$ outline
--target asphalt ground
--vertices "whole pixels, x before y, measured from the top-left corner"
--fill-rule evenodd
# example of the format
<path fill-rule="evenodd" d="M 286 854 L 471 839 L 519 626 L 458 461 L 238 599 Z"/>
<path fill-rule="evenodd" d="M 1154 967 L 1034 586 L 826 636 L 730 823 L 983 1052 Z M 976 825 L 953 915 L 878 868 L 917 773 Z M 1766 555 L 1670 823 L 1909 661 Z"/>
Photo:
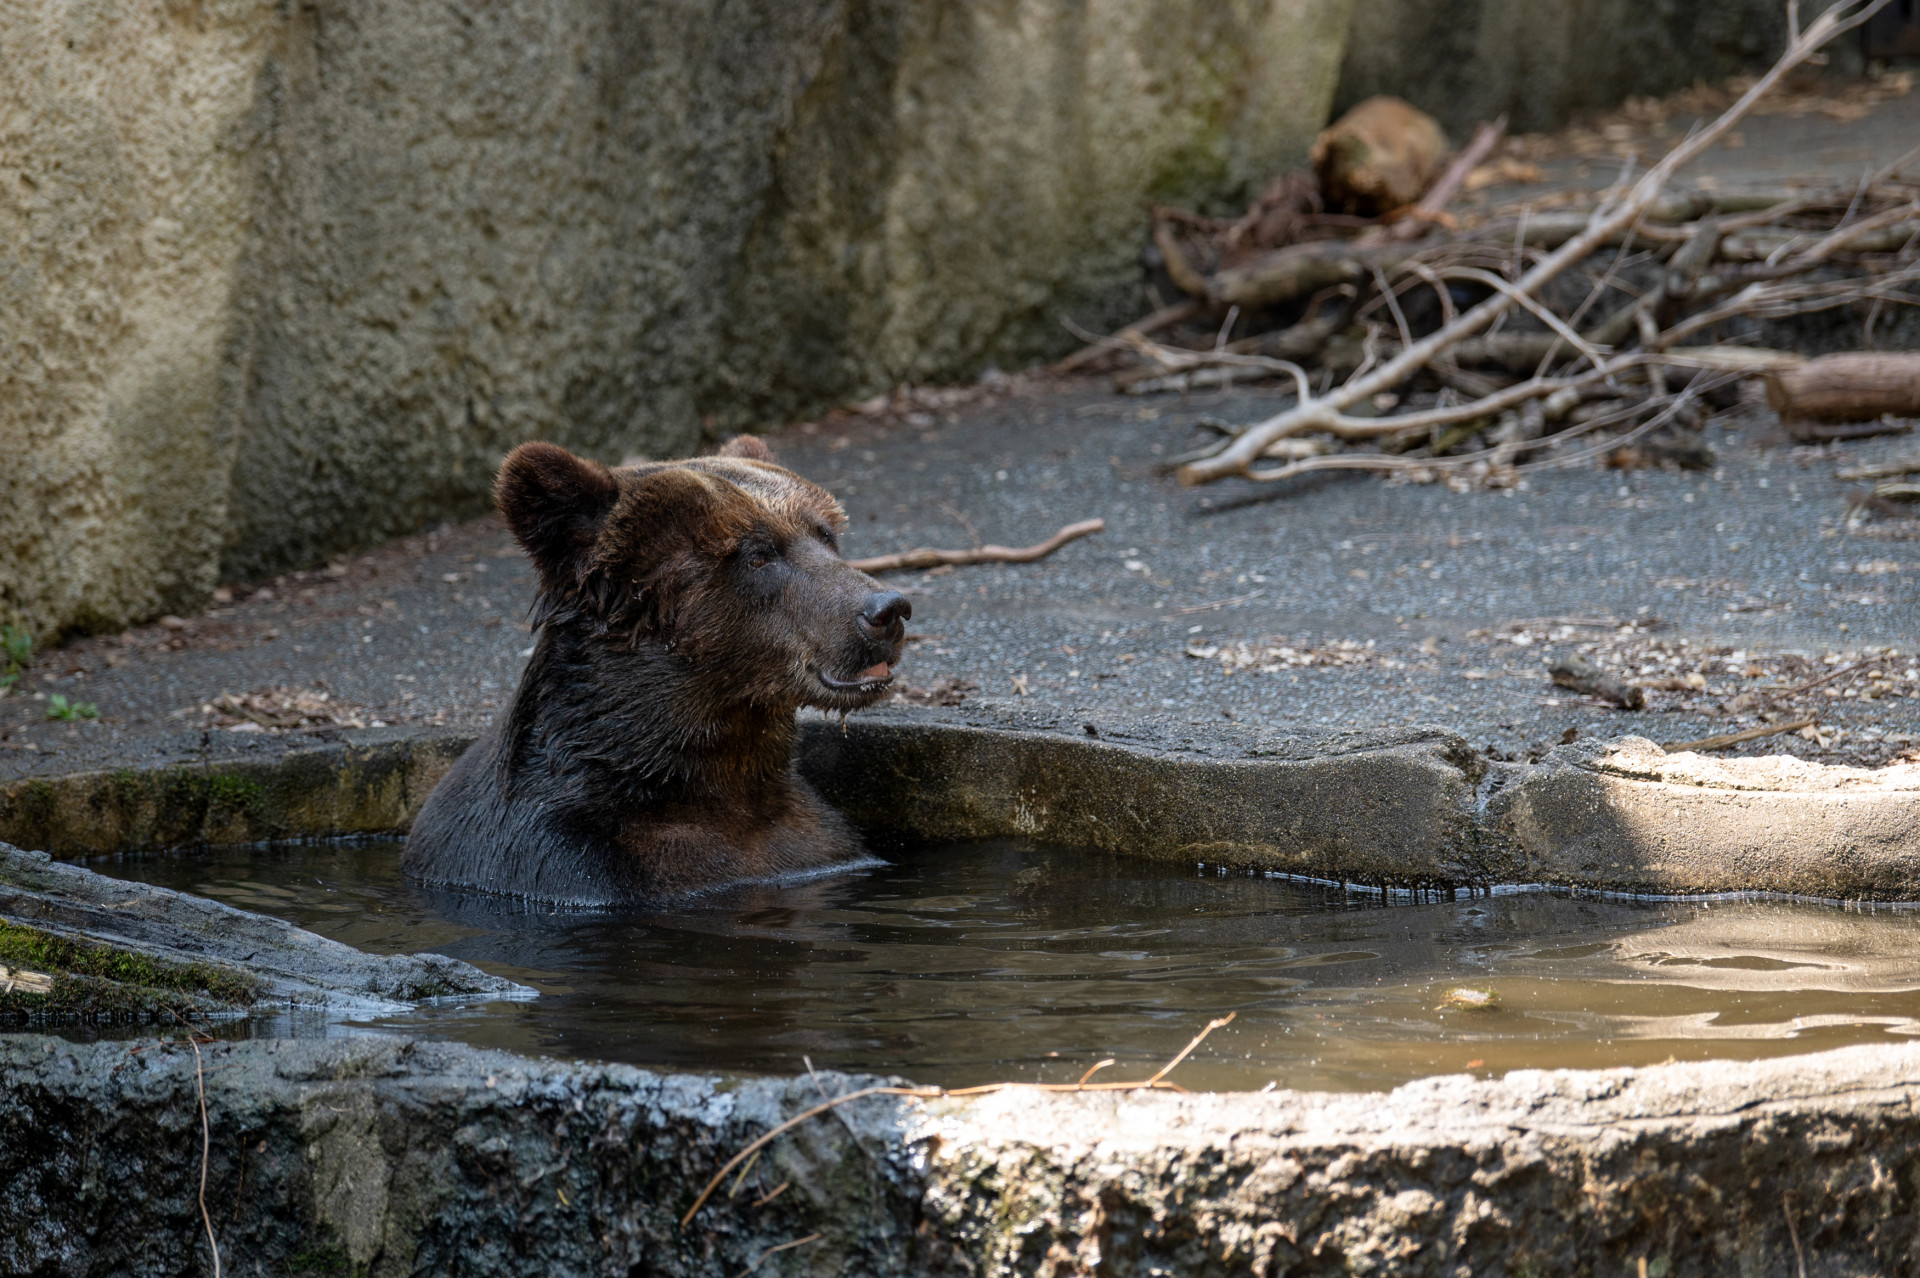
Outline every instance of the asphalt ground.
<path fill-rule="evenodd" d="M 922 545 L 1032 544 L 1067 522 L 1100 515 L 1108 528 L 1038 563 L 893 574 L 915 609 L 900 679 L 915 690 L 970 683 L 973 697 L 1028 699 L 1066 712 L 1317 729 L 1437 724 L 1504 758 L 1535 755 L 1573 732 L 1684 741 L 1814 713 L 1819 735 L 1781 734 L 1740 748 L 1870 764 L 1903 753 L 1920 733 L 1920 675 L 1907 675 L 1920 616 L 1920 520 L 1850 516 L 1845 468 L 1914 453 L 1906 435 L 1819 447 L 1784 445 L 1764 410 L 1736 409 L 1708 425 L 1712 471 L 1615 470 L 1592 464 L 1532 475 L 1521 489 L 1469 490 L 1332 475 L 1273 489 L 1238 483 L 1185 491 L 1162 472 L 1164 459 L 1195 444 L 1197 419 L 1252 420 L 1281 403 L 1272 391 L 1240 390 L 1158 400 L 1117 397 L 1097 380 L 979 396 L 975 403 L 882 416 L 839 415 L 771 438 L 779 459 L 834 491 L 853 519 L 842 549 L 850 558 Z M 0 708 L 0 768 L 13 775 L 104 767 L 187 753 L 247 751 L 344 723 L 483 725 L 508 701 L 531 638 L 524 625 L 533 574 L 501 525 L 491 517 L 404 540 L 328 568 L 244 587 L 205 615 L 75 642 L 41 656 Z M 1628 712 L 1553 686 L 1545 662 L 1584 647 L 1595 662 L 1655 688 L 1644 711 Z M 47 720 L 54 695 L 98 708 L 97 721 Z M 1798 695 L 1751 703 L 1867 660 L 1875 664 Z M 217 705 L 222 695 L 263 694 L 253 718 Z"/>

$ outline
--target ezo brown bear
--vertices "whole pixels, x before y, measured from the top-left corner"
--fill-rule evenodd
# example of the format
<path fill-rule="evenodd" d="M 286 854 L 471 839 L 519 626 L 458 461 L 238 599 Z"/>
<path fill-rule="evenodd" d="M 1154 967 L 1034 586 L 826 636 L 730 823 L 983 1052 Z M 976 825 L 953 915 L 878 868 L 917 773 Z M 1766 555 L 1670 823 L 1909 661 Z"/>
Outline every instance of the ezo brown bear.
<path fill-rule="evenodd" d="M 421 880 L 578 904 L 652 900 L 735 882 L 804 874 L 861 858 L 859 838 L 794 770 L 795 714 L 802 705 L 846 712 L 884 697 L 901 653 L 909 604 L 839 558 L 836 545 L 846 517 L 830 493 L 775 464 L 761 442 L 741 436 L 712 457 L 611 469 L 546 443 L 525 443 L 506 458 L 495 485 L 498 509 L 537 569 L 536 644 L 507 713 L 463 755 L 429 797 L 408 838 L 402 871 Z"/>

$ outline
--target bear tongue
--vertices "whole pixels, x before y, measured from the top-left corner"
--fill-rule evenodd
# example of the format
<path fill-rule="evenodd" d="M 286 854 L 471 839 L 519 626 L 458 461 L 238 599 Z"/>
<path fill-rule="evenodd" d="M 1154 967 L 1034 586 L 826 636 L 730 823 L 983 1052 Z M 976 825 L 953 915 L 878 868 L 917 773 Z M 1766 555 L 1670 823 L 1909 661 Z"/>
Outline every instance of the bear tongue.
<path fill-rule="evenodd" d="M 887 679 L 890 675 L 890 665 L 886 662 L 881 662 L 859 672 L 856 678 L 861 681 Z"/>

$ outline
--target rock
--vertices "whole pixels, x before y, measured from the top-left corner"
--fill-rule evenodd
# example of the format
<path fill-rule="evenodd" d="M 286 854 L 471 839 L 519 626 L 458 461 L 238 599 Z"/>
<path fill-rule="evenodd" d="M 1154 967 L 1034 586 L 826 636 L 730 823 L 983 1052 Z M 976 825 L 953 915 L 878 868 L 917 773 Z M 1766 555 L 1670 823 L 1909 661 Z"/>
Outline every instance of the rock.
<path fill-rule="evenodd" d="M 234 1012 L 271 1002 L 364 1011 L 454 995 L 529 996 L 533 991 L 438 954 L 374 956 L 271 918 L 168 889 L 114 879 L 0 842 L 0 959 L 33 970 L 10 974 L 0 995 L 0 1020 L 147 1018 L 185 1012 Z"/>
<path fill-rule="evenodd" d="M 1448 152 L 1447 139 L 1437 120 L 1398 98 L 1383 95 L 1369 98 L 1352 107 L 1317 137 L 1311 151 L 1311 161 L 1322 192 L 1330 208 L 1367 216 L 1382 216 L 1415 204 L 1440 171 Z"/>

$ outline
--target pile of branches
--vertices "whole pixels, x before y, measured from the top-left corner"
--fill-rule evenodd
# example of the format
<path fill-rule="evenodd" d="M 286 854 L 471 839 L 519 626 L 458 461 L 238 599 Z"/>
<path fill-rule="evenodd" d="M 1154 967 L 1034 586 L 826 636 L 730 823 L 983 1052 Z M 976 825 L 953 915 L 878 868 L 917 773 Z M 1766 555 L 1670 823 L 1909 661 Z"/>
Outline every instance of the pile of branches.
<path fill-rule="evenodd" d="M 1069 358 L 1070 367 L 1117 357 L 1131 364 L 1118 377 L 1127 391 L 1185 390 L 1278 377 L 1294 386 L 1290 405 L 1246 427 L 1216 423 L 1221 439 L 1178 460 L 1180 481 L 1193 486 L 1231 477 L 1271 483 L 1318 470 L 1352 469 L 1501 485 L 1529 471 L 1567 465 L 1663 439 L 1682 441 L 1667 455 L 1687 461 L 1686 437 L 1712 404 L 1729 404 L 1745 379 L 1766 378 L 1774 406 L 1799 438 L 1838 438 L 1895 427 L 1882 414 L 1920 415 L 1920 357 L 1866 354 L 1813 360 L 1728 339 L 1763 322 L 1864 303 L 1869 331 L 1888 307 L 1920 303 L 1920 185 L 1900 172 L 1919 150 L 1845 190 L 1683 191 L 1674 179 L 1831 39 L 1869 19 L 1887 0 L 1843 0 L 1800 29 L 1779 61 L 1716 119 L 1691 134 L 1635 181 L 1628 171 L 1593 208 L 1496 212 L 1464 226 L 1446 212 L 1455 195 L 1501 143 L 1501 124 L 1484 126 L 1412 203 L 1371 215 L 1330 212 L 1326 176 L 1292 175 L 1272 185 L 1246 217 L 1225 223 L 1156 208 L 1153 237 L 1173 282 L 1190 296 Z M 1211 338 L 1182 345 L 1155 336 L 1203 323 Z M 1264 330 L 1231 340 L 1248 318 Z"/>

